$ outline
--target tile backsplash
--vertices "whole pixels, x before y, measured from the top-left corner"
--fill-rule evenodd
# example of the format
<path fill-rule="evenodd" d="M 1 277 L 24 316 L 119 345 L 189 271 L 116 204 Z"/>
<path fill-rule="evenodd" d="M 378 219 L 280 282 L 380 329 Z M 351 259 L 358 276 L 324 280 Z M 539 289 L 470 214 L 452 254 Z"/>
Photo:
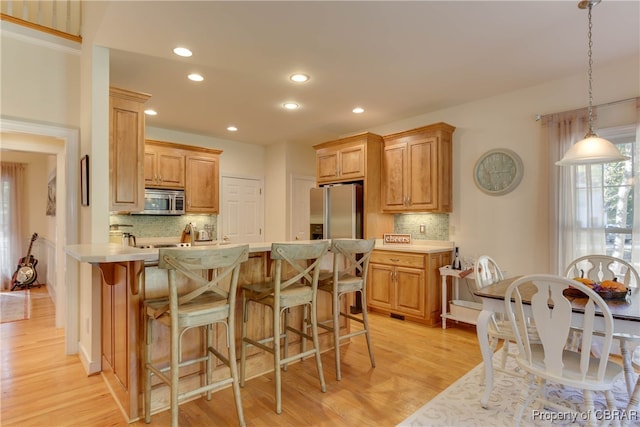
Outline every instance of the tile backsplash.
<path fill-rule="evenodd" d="M 429 213 L 427 214 L 398 214 L 394 215 L 394 232 L 402 234 L 411 234 L 412 239 L 417 240 L 440 240 L 449 241 L 449 214 Z M 420 232 L 420 225 L 424 225 L 424 233 Z"/>
<path fill-rule="evenodd" d="M 167 216 L 145 215 L 110 215 L 110 224 L 127 224 L 133 226 L 124 228 L 121 230 L 135 235 L 138 238 L 155 238 L 159 237 L 176 238 L 180 238 L 183 230 L 188 223 L 192 222 L 196 225 L 198 229 L 203 229 L 205 224 L 212 224 L 214 240 L 217 235 L 217 215 L 191 214 L 193 215 Z"/>
<path fill-rule="evenodd" d="M 160 237 L 179 238 L 186 225 L 190 222 L 195 223 L 200 230 L 207 224 L 212 224 L 214 240 L 217 235 L 217 215 L 209 215 L 192 215 L 170 216 L 138 215 L 110 215 L 110 224 L 127 224 L 133 226 L 121 229 L 140 238 L 156 238 Z M 411 234 L 413 240 L 449 240 L 449 214 L 395 214 L 394 219 L 394 233 Z M 425 226 L 424 234 L 420 232 L 421 224 Z"/>

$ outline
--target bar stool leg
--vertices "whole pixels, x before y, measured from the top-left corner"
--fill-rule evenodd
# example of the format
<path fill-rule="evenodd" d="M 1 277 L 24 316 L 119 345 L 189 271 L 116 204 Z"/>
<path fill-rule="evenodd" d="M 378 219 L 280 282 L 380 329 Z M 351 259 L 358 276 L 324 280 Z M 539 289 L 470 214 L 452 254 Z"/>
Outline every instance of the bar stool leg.
<path fill-rule="evenodd" d="M 276 413 L 280 415 L 282 411 L 281 392 L 281 383 L 280 344 L 280 308 L 278 303 L 275 303 L 273 309 L 273 331 L 274 369 L 275 383 L 276 405 Z"/>
<path fill-rule="evenodd" d="M 145 423 L 150 423 L 151 412 L 150 408 L 151 404 L 151 371 L 147 368 L 151 363 L 151 351 L 153 339 L 152 340 L 153 330 L 153 323 L 145 313 L 145 385 L 144 396 L 145 400 L 144 404 L 145 418 Z"/>
<path fill-rule="evenodd" d="M 248 344 L 245 340 L 247 336 L 248 311 L 247 307 L 248 303 L 245 296 L 243 291 L 242 301 L 243 313 L 242 327 L 241 338 L 241 352 L 240 375 L 239 382 L 241 387 L 244 387 L 245 383 L 246 367 L 246 348 Z"/>
<path fill-rule="evenodd" d="M 228 325 L 226 323 L 226 332 L 228 355 L 229 366 L 233 382 L 232 383 L 233 390 L 237 412 L 239 423 L 241 427 L 246 425 L 244 419 L 240 388 L 235 345 L 235 320 L 234 309 L 231 308 Z"/>
<path fill-rule="evenodd" d="M 326 391 L 326 386 L 323 371 L 320 350 L 318 330 L 317 315 L 317 291 L 313 296 L 310 311 L 311 309 L 311 319 L 312 335 L 315 352 L 317 368 L 320 381 L 321 385 L 321 390 L 324 394 Z"/>
<path fill-rule="evenodd" d="M 334 284 L 334 290 L 331 292 L 332 296 L 333 334 L 334 338 L 335 368 L 336 366 L 336 380 L 341 381 L 341 372 L 340 349 L 340 326 L 339 322 L 340 318 L 340 296 Z"/>
<path fill-rule="evenodd" d="M 365 335 L 367 343 L 369 353 L 372 367 L 375 368 L 376 365 L 374 356 L 372 343 L 371 336 L 368 319 L 368 314 L 366 304 L 366 299 L 364 290 L 360 292 L 360 296 L 361 300 L 363 321 L 364 327 L 366 331 Z"/>

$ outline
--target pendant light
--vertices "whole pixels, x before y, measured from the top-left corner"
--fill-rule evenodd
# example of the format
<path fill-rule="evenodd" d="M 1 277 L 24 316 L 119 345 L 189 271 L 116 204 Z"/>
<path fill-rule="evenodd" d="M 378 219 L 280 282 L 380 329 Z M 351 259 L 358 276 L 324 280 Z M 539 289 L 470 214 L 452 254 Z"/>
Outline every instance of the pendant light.
<path fill-rule="evenodd" d="M 581 0 L 577 6 L 581 9 L 588 9 L 588 99 L 589 103 L 588 108 L 588 131 L 584 138 L 573 145 L 567 151 L 562 159 L 555 164 L 561 166 L 587 164 L 600 164 L 627 160 L 629 157 L 622 155 L 617 147 L 608 140 L 598 137 L 593 128 L 592 97 L 592 7 L 598 4 L 602 0 Z"/>

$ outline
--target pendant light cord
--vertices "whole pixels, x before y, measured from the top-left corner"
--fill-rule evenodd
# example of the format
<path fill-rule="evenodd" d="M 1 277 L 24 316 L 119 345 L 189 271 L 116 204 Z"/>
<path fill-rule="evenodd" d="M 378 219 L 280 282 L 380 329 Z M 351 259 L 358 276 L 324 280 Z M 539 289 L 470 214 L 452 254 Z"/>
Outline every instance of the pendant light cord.
<path fill-rule="evenodd" d="M 592 96 L 592 44 L 592 3 L 590 2 L 588 6 L 588 136 L 595 136 L 593 129 Z"/>

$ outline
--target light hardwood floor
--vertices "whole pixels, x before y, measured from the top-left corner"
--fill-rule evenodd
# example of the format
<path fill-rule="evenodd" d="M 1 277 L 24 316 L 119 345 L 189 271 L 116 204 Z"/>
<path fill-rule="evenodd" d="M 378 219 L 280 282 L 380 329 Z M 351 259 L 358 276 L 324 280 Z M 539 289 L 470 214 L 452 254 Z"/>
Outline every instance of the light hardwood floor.
<path fill-rule="evenodd" d="M 452 325 L 444 331 L 440 328 L 431 328 L 374 314 L 370 319 L 377 368 L 371 369 L 364 337 L 358 337 L 342 348 L 342 381 L 335 381 L 334 355 L 327 351 L 322 357 L 327 389 L 326 393 L 321 393 L 313 360 L 291 365 L 283 375 L 283 413 L 277 416 L 274 409 L 273 375 L 269 374 L 250 380 L 241 391 L 247 426 L 395 426 L 480 362 L 481 358 L 474 327 L 462 324 Z M 32 309 L 30 320 L 0 324 L 1 365 L 0 386 L 2 397 L 0 404 L 0 426 L 122 426 L 127 425 L 100 375 L 87 376 L 77 356 L 64 354 L 64 331 L 54 327 L 54 307 L 44 287 L 31 289 Z M 200 399 L 180 405 L 180 426 L 208 426 L 237 425 L 231 389 L 216 392 L 211 401 Z M 169 411 L 153 415 L 150 426 L 165 426 L 170 424 Z M 147 426 L 142 420 L 131 425 Z"/>

